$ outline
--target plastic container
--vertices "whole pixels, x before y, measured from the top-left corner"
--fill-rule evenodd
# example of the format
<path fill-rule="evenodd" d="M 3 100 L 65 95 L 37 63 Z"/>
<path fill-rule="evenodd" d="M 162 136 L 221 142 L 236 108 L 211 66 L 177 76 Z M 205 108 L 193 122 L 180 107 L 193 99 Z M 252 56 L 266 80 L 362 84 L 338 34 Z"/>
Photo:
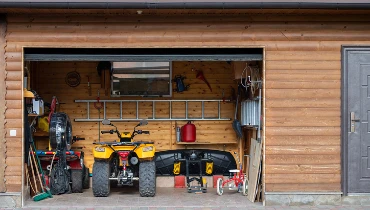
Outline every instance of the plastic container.
<path fill-rule="evenodd" d="M 196 129 L 195 125 L 188 121 L 188 123 L 183 126 L 182 125 L 181 132 L 181 141 L 184 142 L 195 142 L 196 138 Z"/>

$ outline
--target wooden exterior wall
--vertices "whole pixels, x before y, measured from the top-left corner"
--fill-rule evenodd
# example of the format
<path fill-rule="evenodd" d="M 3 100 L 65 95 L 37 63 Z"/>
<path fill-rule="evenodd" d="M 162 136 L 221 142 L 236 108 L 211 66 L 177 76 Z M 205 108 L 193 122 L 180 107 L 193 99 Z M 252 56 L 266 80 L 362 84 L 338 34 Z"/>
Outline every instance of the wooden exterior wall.
<path fill-rule="evenodd" d="M 82 47 L 237 47 L 265 46 L 265 110 L 266 114 L 265 137 L 264 179 L 266 192 L 287 192 L 316 191 L 337 192 L 341 190 L 340 167 L 340 101 L 341 45 L 370 45 L 370 15 L 355 15 L 353 11 L 351 15 L 319 14 L 250 14 L 246 13 L 232 14 L 226 16 L 190 14 L 160 14 L 153 16 L 119 16 L 109 15 L 105 16 L 83 15 L 79 16 L 58 14 L 59 15 L 8 15 L 6 55 L 7 88 L 6 93 L 7 109 L 5 116 L 7 121 L 6 128 L 17 128 L 19 133 L 21 129 L 21 93 L 22 67 L 22 46 Z M 13 156 L 7 156 L 6 184 L 20 186 L 21 180 L 20 168 L 21 164 L 21 137 L 12 138 L 7 134 L 7 149 L 14 151 Z"/>
<path fill-rule="evenodd" d="M 0 16 L 0 71 L 1 69 L 0 78 L 0 91 L 1 89 L 0 96 L 0 193 L 6 191 L 5 180 L 5 173 L 6 163 L 5 165 L 6 149 L 4 128 L 5 120 L 4 114 L 5 112 L 5 90 L 5 80 L 6 76 L 5 71 L 5 48 L 6 42 L 5 38 L 6 32 L 6 21 L 5 16 Z"/>

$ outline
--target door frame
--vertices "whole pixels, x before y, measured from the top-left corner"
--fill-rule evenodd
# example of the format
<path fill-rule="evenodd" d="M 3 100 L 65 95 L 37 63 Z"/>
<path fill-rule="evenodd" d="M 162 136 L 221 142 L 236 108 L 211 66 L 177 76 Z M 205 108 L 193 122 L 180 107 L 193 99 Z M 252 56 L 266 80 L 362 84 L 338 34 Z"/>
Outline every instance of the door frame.
<path fill-rule="evenodd" d="M 348 121 L 348 97 L 348 60 L 347 60 L 349 52 L 354 51 L 370 51 L 370 46 L 360 46 L 342 45 L 341 54 L 341 164 L 341 182 L 343 195 L 348 196 Z"/>
<path fill-rule="evenodd" d="M 241 48 L 243 49 L 258 48 L 262 50 L 262 56 L 261 60 L 262 64 L 262 70 L 263 80 L 262 93 L 265 97 L 265 91 L 266 84 L 265 78 L 266 71 L 265 73 L 266 62 L 265 57 L 266 59 L 266 46 L 262 45 L 243 45 L 237 46 L 221 45 L 217 46 L 211 45 L 204 45 L 200 46 L 197 46 L 197 48 L 213 48 L 222 50 L 223 49 L 237 49 Z M 25 187 L 25 170 L 24 159 L 24 155 L 22 155 L 22 171 L 21 190 L 21 207 L 25 207 L 25 203 L 26 197 L 29 193 Z M 28 45 L 23 45 L 21 52 L 22 61 L 22 65 L 21 70 L 23 76 L 24 74 L 25 49 L 30 48 L 66 48 L 63 46 L 54 45 L 50 46 Z M 21 137 L 22 143 L 22 154 L 23 154 L 25 150 L 24 145 L 25 138 L 24 131 L 24 121 L 23 123 L 24 115 L 24 93 L 22 90 L 22 139 Z M 262 129 L 261 138 L 264 145 L 265 145 L 266 118 L 264 116 L 261 123 Z M 265 164 L 262 165 L 263 169 L 262 180 L 262 184 L 263 194 L 265 191 L 265 169 L 264 171 Z M 162 48 L 196 48 L 192 46 L 176 47 L 164 45 L 163 44 Z M 77 47 L 69 47 L 74 48 L 83 49 L 88 48 L 92 49 L 97 48 L 101 49 L 104 47 L 86 47 L 81 46 Z M 263 115 L 266 113 L 265 108 L 266 99 L 262 103 L 261 111 Z M 103 48 L 110 49 L 116 49 L 125 48 L 125 46 L 114 47 L 109 45 L 109 46 Z M 219 61 L 217 60 L 213 60 L 208 57 L 208 60 L 203 60 L 201 59 L 197 61 Z M 147 49 L 152 49 L 157 48 L 148 45 Z M 262 146 L 263 154 L 265 154 L 265 147 L 266 146 Z M 135 47 L 128 47 L 131 49 L 139 49 L 141 48 Z M 236 56 L 236 60 L 239 59 L 243 60 L 244 59 Z M 263 155 L 263 162 L 264 164 L 265 159 L 265 155 Z M 22 84 L 24 83 L 22 75 Z M 77 61 L 84 61 L 83 59 Z M 229 58 L 224 60 L 230 60 Z"/>

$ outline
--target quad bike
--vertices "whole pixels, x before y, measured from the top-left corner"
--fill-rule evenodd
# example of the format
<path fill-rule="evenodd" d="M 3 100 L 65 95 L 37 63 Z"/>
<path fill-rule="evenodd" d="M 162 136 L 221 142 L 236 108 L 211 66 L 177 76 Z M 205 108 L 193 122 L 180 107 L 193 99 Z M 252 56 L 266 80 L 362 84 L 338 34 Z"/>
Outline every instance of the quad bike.
<path fill-rule="evenodd" d="M 243 195 L 248 195 L 248 181 L 243 172 L 242 165 L 236 152 L 233 153 L 237 156 L 239 164 L 239 169 L 233 169 L 229 170 L 230 174 L 230 175 L 229 179 L 225 180 L 225 181 L 221 178 L 218 179 L 216 189 L 217 187 L 217 193 L 218 195 L 222 195 L 223 193 L 223 187 L 225 187 L 225 185 L 228 185 L 230 190 L 234 189 L 236 188 L 238 192 L 242 192 Z"/>
<path fill-rule="evenodd" d="M 149 131 L 136 130 L 137 126 L 147 125 L 147 121 L 142 120 L 140 123 L 135 126 L 133 132 L 124 132 L 120 133 L 114 125 L 108 120 L 103 120 L 102 125 L 109 125 L 115 127 L 115 129 L 105 131 L 101 131 L 102 135 L 107 133 L 111 134 L 116 133 L 119 141 L 105 142 L 96 142 L 93 151 L 94 159 L 92 185 L 93 193 L 95 197 L 107 197 L 110 192 L 110 187 L 112 183 L 122 186 L 133 186 L 135 181 L 139 181 L 139 188 L 140 196 L 145 197 L 151 197 L 155 196 L 156 190 L 156 168 L 154 159 L 155 153 L 155 148 L 153 142 L 133 141 L 134 137 L 139 134 L 149 134 Z"/>

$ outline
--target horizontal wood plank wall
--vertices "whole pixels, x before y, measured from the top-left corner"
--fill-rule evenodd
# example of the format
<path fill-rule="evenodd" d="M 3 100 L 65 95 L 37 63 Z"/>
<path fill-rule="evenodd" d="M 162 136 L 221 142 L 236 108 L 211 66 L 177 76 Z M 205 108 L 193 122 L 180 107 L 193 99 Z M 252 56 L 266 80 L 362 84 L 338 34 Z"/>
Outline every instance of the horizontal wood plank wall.
<path fill-rule="evenodd" d="M 85 103 L 75 103 L 74 100 L 96 99 L 98 90 L 100 87 L 100 78 L 96 70 L 98 62 L 38 62 L 36 68 L 32 73 L 34 88 L 37 92 L 44 100 L 49 102 L 54 95 L 58 97 L 58 100 L 61 104 L 58 111 L 65 112 L 70 116 L 71 120 L 78 118 L 86 118 L 87 107 Z M 233 79 L 232 68 L 231 64 L 224 62 L 173 62 L 173 75 L 182 75 L 186 77 L 184 83 L 190 86 L 189 90 L 181 93 L 173 93 L 173 99 L 221 99 L 222 93 L 222 89 L 225 89 L 225 97 L 230 98 L 231 88 L 236 88 L 236 83 Z M 226 146 L 227 150 L 235 151 L 237 148 L 236 134 L 233 130 L 231 121 L 206 121 L 202 122 L 194 122 L 197 129 L 197 142 L 209 142 L 216 143 L 216 145 L 197 145 L 196 148 L 223 149 L 223 144 L 217 145 L 218 142 L 226 143 L 224 142 L 236 143 Z M 139 129 L 150 131 L 150 135 L 139 135 L 134 138 L 137 140 L 154 140 L 157 151 L 171 150 L 183 148 L 186 146 L 176 144 L 176 136 L 175 127 L 184 125 L 187 121 L 149 121 L 149 124 Z M 93 146 L 93 142 L 98 141 L 98 124 L 95 122 L 72 122 L 73 130 L 73 135 L 77 135 L 86 139 L 84 141 L 80 141 L 72 145 L 74 147 L 82 147 L 85 154 L 85 160 L 88 167 L 92 169 L 93 159 L 92 150 Z M 81 84 L 76 87 L 69 87 L 65 82 L 65 75 L 71 71 L 76 71 L 80 74 L 81 80 Z M 169 116 L 169 104 L 164 100 L 167 98 L 161 98 L 165 102 L 159 102 L 155 104 L 156 112 L 156 117 L 164 118 Z M 139 104 L 139 118 L 144 119 L 152 117 L 152 103 L 146 102 Z M 108 118 L 118 118 L 120 115 L 120 106 L 117 102 L 113 104 L 107 104 L 106 113 Z M 124 118 L 132 117 L 136 117 L 136 103 L 124 103 L 122 110 Z M 172 106 L 172 116 L 180 118 L 185 116 L 185 103 L 175 102 Z M 201 103 L 191 102 L 188 106 L 188 113 L 189 117 L 201 117 Z M 234 112 L 233 103 L 223 103 L 221 106 L 221 117 L 228 118 L 232 118 Z M 205 117 L 217 117 L 218 103 L 205 103 Z M 131 131 L 138 122 L 113 122 L 121 132 L 126 131 Z M 202 70 L 212 87 L 212 92 L 208 89 L 207 85 L 200 80 L 195 78 L 196 72 L 192 68 Z M 106 96 L 101 90 L 100 99 L 126 100 L 131 99 L 150 100 L 152 98 L 131 97 L 119 97 L 121 98 Z M 111 141 L 117 139 L 116 135 L 105 134 L 100 136 L 100 141 Z M 90 118 L 99 118 L 98 110 L 91 103 L 90 110 Z M 45 149 L 48 147 L 47 138 L 39 139 L 38 145 L 39 149 Z M 87 79 L 88 75 L 90 79 L 92 96 L 88 96 Z M 101 124 L 101 130 L 110 130 L 111 126 L 105 126 Z M 187 148 L 193 148 L 193 145 L 188 145 Z M 103 119 L 103 113 L 99 116 Z M 175 88 L 175 82 L 172 87 Z"/>
<path fill-rule="evenodd" d="M 5 173 L 6 163 L 5 161 L 7 149 L 6 150 L 5 131 L 5 125 L 4 127 L 5 121 L 5 115 L 4 117 L 5 109 L 5 90 L 5 78 L 6 76 L 5 71 L 1 71 L 0 74 L 0 90 L 2 90 L 0 93 L 0 148 L 0 193 L 6 191 L 5 178 Z M 0 16 L 0 68 L 1 70 L 5 69 L 5 48 L 6 42 L 5 38 L 6 32 L 6 21 L 5 16 Z"/>
<path fill-rule="evenodd" d="M 185 19 L 181 14 L 170 15 L 162 14 L 154 16 L 123 16 L 119 17 L 112 15 L 103 16 L 50 15 L 8 15 L 6 58 L 7 83 L 21 81 L 21 51 L 23 46 L 84 47 L 205 47 L 209 46 L 236 47 L 265 46 L 266 63 L 266 135 L 265 184 L 267 192 L 296 191 L 340 191 L 340 73 L 341 45 L 370 45 L 370 15 L 311 15 L 293 14 L 289 15 L 249 14 L 242 13 L 229 16 L 195 15 L 188 14 Z M 18 107 L 9 107 L 5 115 L 7 119 L 20 119 Z M 15 90 L 7 90 L 7 102 L 18 101 L 22 99 L 8 93 L 19 93 L 20 89 L 12 85 Z M 20 156 L 6 160 L 13 166 L 20 166 Z M 14 175 L 7 183 L 20 183 L 20 175 Z M 175 130 L 173 124 L 168 126 L 168 133 Z M 86 79 L 81 86 L 86 85 Z M 221 97 L 219 91 L 216 96 Z"/>

